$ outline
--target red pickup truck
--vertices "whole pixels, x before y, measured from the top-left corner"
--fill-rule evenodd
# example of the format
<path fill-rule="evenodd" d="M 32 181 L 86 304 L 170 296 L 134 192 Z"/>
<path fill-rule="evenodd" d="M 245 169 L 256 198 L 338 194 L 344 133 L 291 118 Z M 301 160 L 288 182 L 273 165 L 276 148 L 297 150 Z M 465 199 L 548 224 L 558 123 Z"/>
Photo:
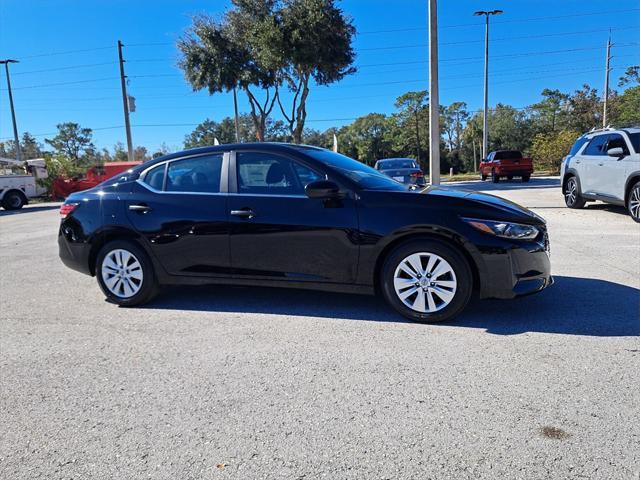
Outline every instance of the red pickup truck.
<path fill-rule="evenodd" d="M 523 182 L 528 182 L 533 171 L 533 164 L 531 158 L 523 158 L 522 152 L 513 150 L 498 150 L 490 153 L 487 158 L 482 161 L 479 167 L 481 175 L 481 179 L 485 181 L 489 175 L 494 183 L 499 182 L 500 178 L 505 177 L 510 180 L 517 176 L 521 177 Z"/>

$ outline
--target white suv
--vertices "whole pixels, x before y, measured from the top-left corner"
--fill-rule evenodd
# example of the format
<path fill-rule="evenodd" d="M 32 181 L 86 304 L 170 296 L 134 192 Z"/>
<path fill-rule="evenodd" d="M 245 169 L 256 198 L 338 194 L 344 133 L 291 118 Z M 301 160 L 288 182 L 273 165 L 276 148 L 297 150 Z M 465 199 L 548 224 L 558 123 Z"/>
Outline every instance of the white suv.
<path fill-rule="evenodd" d="M 572 208 L 583 208 L 586 202 L 598 200 L 609 203 L 625 206 L 631 216 L 636 222 L 640 222 L 640 127 L 634 128 L 613 129 L 608 128 L 587 133 L 578 138 L 568 155 L 563 160 L 561 168 L 562 189 L 567 207 Z"/>

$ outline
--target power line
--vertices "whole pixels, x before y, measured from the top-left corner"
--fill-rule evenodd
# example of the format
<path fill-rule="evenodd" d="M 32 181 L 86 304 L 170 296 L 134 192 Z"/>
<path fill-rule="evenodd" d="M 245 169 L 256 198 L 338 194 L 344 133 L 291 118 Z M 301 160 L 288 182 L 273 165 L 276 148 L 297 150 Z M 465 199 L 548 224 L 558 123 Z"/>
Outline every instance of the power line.
<path fill-rule="evenodd" d="M 114 65 L 118 62 L 106 62 L 89 64 L 75 65 L 66 66 L 54 68 L 45 69 L 28 71 L 23 72 L 19 72 L 13 75 L 25 75 L 37 73 L 41 73 L 59 71 L 75 69 L 86 68 L 101 66 L 110 65 Z"/>
<path fill-rule="evenodd" d="M 640 11 L 640 8 L 631 8 L 633 9 L 613 10 L 581 13 L 556 16 L 551 16 L 535 17 L 498 21 L 492 23 L 519 23 L 546 20 L 551 20 L 578 17 L 614 14 L 633 12 Z M 423 27 L 416 27 L 374 30 L 358 32 L 356 34 L 368 34 L 391 33 L 411 31 L 427 31 L 426 27 L 422 26 Z M 484 26 L 484 23 L 474 22 L 472 23 L 455 24 L 445 25 L 439 25 L 439 28 L 449 28 L 472 27 Z"/>

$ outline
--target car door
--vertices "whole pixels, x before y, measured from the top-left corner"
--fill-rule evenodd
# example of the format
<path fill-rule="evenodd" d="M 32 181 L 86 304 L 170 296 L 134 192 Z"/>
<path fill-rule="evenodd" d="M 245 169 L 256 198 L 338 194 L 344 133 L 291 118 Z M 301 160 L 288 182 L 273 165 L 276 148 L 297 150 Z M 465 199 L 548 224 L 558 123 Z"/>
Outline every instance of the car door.
<path fill-rule="evenodd" d="M 572 166 L 578 171 L 581 189 L 582 193 L 587 194 L 593 194 L 597 193 L 598 183 L 597 175 L 600 171 L 600 165 L 606 156 L 606 147 L 608 138 L 607 134 L 595 135 L 586 147 L 581 155 L 577 155 L 572 162 Z"/>
<path fill-rule="evenodd" d="M 357 239 L 358 220 L 354 195 L 350 194 L 339 200 L 310 199 L 304 193 L 305 184 L 325 178 L 325 172 L 299 159 L 271 152 L 253 151 L 239 151 L 231 154 L 229 208 L 231 233 L 230 240 L 231 263 L 235 277 L 242 278 L 347 283 L 353 282 L 356 278 L 359 249 Z"/>
<path fill-rule="evenodd" d="M 599 157 L 595 167 L 594 184 L 595 182 L 594 190 L 597 194 L 619 200 L 624 200 L 624 194 L 625 188 L 627 159 L 629 159 L 630 151 L 626 141 L 620 133 L 612 133 L 607 136 L 607 143 L 604 152 L 607 153 L 610 149 L 617 148 L 622 148 L 623 152 L 623 157 L 614 157 L 607 154 Z"/>
<path fill-rule="evenodd" d="M 226 276 L 230 275 L 229 230 L 227 207 L 227 181 L 228 155 L 218 152 L 181 157 L 151 167 L 143 173 L 134 185 L 125 206 L 129 221 L 145 240 L 147 246 L 169 274 L 185 276 Z"/>

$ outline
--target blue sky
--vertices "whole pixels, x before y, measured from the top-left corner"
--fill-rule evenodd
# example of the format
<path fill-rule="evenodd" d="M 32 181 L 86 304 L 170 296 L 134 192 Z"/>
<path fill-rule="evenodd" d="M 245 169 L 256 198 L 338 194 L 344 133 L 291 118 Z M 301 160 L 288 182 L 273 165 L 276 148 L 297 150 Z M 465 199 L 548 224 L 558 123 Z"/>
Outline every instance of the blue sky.
<path fill-rule="evenodd" d="M 161 124 L 196 124 L 207 118 L 218 120 L 233 113 L 231 95 L 193 94 L 176 66 L 178 54 L 174 43 L 189 25 L 191 15 L 200 13 L 221 14 L 229 5 L 229 1 L 177 0 L 76 0 L 2 0 L 0 4 L 0 58 L 16 58 L 22 62 L 11 67 L 19 132 L 27 130 L 43 141 L 60 122 L 73 121 L 94 129 L 95 145 L 108 148 L 124 137 L 116 43 L 119 38 L 124 42 L 129 93 L 137 98 L 137 111 L 131 115 L 134 144 L 154 149 L 164 142 L 173 149 L 181 148 L 184 137 L 194 126 L 150 126 Z M 598 1 L 554 0 L 518 1 L 492 0 L 440 0 L 439 5 L 440 77 L 440 104 L 464 100 L 472 111 L 481 107 L 484 21 L 471 15 L 477 9 L 502 9 L 506 13 L 491 20 L 490 106 L 500 101 L 520 108 L 538 100 L 541 89 L 548 87 L 572 92 L 586 82 L 602 90 L 607 29 L 613 28 L 612 86 L 626 66 L 640 63 L 640 0 Z M 395 98 L 406 91 L 427 89 L 427 0 L 344 0 L 339 4 L 353 19 L 359 33 L 355 40 L 357 73 L 330 87 L 314 87 L 308 103 L 308 126 L 322 130 L 350 122 L 353 118 L 372 112 L 393 113 Z M 0 74 L 0 140 L 12 137 L 5 73 Z M 247 103 L 241 98 L 241 110 L 248 111 Z"/>

